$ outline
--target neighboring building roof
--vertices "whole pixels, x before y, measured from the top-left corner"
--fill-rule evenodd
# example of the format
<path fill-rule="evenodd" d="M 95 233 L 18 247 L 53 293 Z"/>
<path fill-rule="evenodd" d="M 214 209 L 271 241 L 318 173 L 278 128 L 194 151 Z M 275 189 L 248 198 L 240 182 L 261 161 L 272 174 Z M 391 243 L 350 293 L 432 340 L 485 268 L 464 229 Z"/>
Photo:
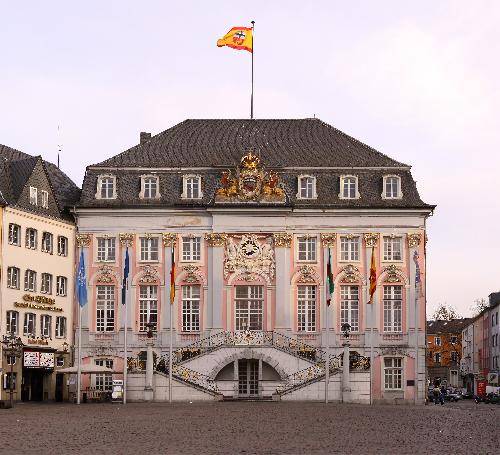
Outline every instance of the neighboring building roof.
<path fill-rule="evenodd" d="M 81 190 L 73 183 L 71 179 L 52 163 L 43 160 L 41 156 L 32 156 L 7 146 L 0 144 L 0 204 L 16 206 L 39 214 L 71 219 L 67 208 L 75 204 L 80 198 Z M 26 186 L 31 181 L 36 182 L 36 186 L 52 194 L 54 199 L 54 204 L 50 204 L 49 210 L 31 206 L 24 201 L 26 194 Z"/>
<path fill-rule="evenodd" d="M 245 152 L 252 151 L 258 155 L 265 170 L 275 170 L 279 173 L 286 195 L 286 206 L 301 208 L 414 208 L 431 210 L 434 206 L 426 204 L 420 199 L 408 165 L 396 161 L 318 119 L 296 119 L 292 120 L 187 120 L 123 152 L 100 163 L 87 167 L 79 207 L 138 207 L 142 206 L 201 207 L 214 206 L 214 193 L 219 184 L 222 170 L 236 168 Z M 195 201 L 182 200 L 182 173 L 190 173 L 190 168 L 197 168 L 195 172 L 203 177 L 203 199 Z M 160 179 L 160 198 L 156 200 L 143 200 L 139 199 L 140 187 L 140 176 L 146 169 L 153 169 Z M 117 177 L 117 200 L 99 200 L 95 198 L 98 175 L 110 172 Z M 338 198 L 340 190 L 339 177 L 345 174 L 354 174 L 358 176 L 360 198 L 347 200 Z M 315 175 L 318 198 L 305 200 L 297 199 L 297 177 L 301 174 Z M 403 192 L 402 199 L 382 200 L 383 176 L 388 174 L 400 175 Z"/>
<path fill-rule="evenodd" d="M 494 292 L 489 295 L 489 303 L 490 307 L 494 307 L 500 304 L 500 292 Z"/>
<path fill-rule="evenodd" d="M 474 318 L 460 318 L 462 319 L 442 320 L 435 320 L 427 321 L 427 334 L 430 335 L 434 334 L 445 333 L 460 334 L 464 328 L 472 322 Z"/>

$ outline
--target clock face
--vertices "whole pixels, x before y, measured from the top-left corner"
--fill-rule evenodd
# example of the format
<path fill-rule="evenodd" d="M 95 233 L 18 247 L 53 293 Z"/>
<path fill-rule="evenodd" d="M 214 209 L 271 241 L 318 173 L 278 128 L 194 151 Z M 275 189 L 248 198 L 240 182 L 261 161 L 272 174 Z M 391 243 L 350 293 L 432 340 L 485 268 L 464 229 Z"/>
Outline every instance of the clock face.
<path fill-rule="evenodd" d="M 241 245 L 241 249 L 245 256 L 250 258 L 255 256 L 259 254 L 259 249 L 258 245 L 254 242 L 250 240 L 247 240 L 246 242 Z"/>

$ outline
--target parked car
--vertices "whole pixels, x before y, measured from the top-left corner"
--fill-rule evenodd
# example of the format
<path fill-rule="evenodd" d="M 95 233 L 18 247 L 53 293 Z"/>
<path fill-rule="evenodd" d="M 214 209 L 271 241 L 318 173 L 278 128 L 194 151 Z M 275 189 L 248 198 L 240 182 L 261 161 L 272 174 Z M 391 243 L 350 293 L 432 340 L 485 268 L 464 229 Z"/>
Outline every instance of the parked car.
<path fill-rule="evenodd" d="M 466 391 L 461 394 L 463 400 L 464 399 L 471 399 L 475 396 L 474 395 L 471 391 Z"/>
<path fill-rule="evenodd" d="M 490 393 L 484 398 L 484 402 L 487 403 L 496 404 L 500 404 L 500 395 L 499 395 L 495 393 Z"/>
<path fill-rule="evenodd" d="M 462 395 L 459 392 L 455 391 L 448 391 L 448 392 L 445 396 L 445 400 L 450 401 L 456 402 L 462 399 Z"/>

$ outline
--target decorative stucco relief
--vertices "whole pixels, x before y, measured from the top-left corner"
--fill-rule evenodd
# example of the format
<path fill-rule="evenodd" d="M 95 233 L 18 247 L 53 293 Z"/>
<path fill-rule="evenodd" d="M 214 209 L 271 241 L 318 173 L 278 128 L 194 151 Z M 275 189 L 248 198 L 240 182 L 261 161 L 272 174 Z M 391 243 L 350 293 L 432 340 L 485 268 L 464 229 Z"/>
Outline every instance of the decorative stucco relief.
<path fill-rule="evenodd" d="M 313 284 L 318 282 L 319 278 L 317 272 L 315 268 L 309 265 L 304 265 L 299 267 L 299 277 L 297 280 L 298 283 L 311 283 Z"/>
<path fill-rule="evenodd" d="M 392 264 L 384 268 L 384 272 L 388 273 L 385 279 L 385 282 L 392 283 L 397 283 L 401 282 L 401 278 L 399 277 L 403 274 L 402 273 L 401 269 L 396 266 L 395 264 Z"/>
<path fill-rule="evenodd" d="M 91 238 L 91 234 L 77 234 L 76 237 L 76 242 L 78 247 L 88 247 L 90 246 Z"/>
<path fill-rule="evenodd" d="M 227 238 L 227 234 L 223 233 L 206 233 L 205 236 L 205 241 L 206 239 L 208 245 L 213 247 L 217 247 L 224 246 L 226 242 Z"/>
<path fill-rule="evenodd" d="M 328 247 L 334 246 L 335 244 L 336 238 L 336 234 L 332 233 L 322 233 L 321 236 L 321 238 L 323 246 Z"/>
<path fill-rule="evenodd" d="M 292 236 L 291 234 L 283 232 L 278 232 L 280 233 L 274 233 L 273 235 L 275 247 L 283 247 L 288 248 L 291 246 Z"/>
<path fill-rule="evenodd" d="M 367 247 L 376 247 L 378 242 L 379 235 L 375 233 L 365 233 L 364 236 L 365 242 Z"/>
<path fill-rule="evenodd" d="M 159 281 L 159 274 L 157 268 L 154 267 L 149 265 L 147 265 L 141 268 L 139 273 L 141 274 L 139 281 L 139 283 L 144 284 L 150 284 L 155 283 Z"/>
<path fill-rule="evenodd" d="M 103 265 L 98 268 L 98 276 L 96 282 L 99 283 L 109 284 L 113 282 L 113 278 L 114 272 L 112 268 L 108 265 Z"/>
<path fill-rule="evenodd" d="M 175 246 L 177 239 L 177 234 L 175 233 L 163 233 L 162 236 L 163 243 L 164 247 Z"/>
<path fill-rule="evenodd" d="M 183 267 L 183 271 L 186 272 L 186 276 L 184 277 L 183 281 L 187 283 L 200 283 L 204 281 L 201 277 L 200 269 L 198 266 L 192 265 L 187 265 Z"/>
<path fill-rule="evenodd" d="M 363 281 L 360 273 L 358 267 L 355 266 L 351 264 L 348 264 L 342 268 L 340 272 L 343 276 L 341 280 L 341 282 L 346 283 L 355 283 L 359 281 Z"/>
<path fill-rule="evenodd" d="M 134 239 L 134 234 L 132 233 L 120 233 L 119 235 L 119 239 L 122 246 L 128 247 L 132 247 Z"/>
<path fill-rule="evenodd" d="M 419 233 L 410 233 L 407 235 L 408 241 L 408 247 L 411 248 L 417 248 L 420 244 L 421 238 L 421 234 Z"/>

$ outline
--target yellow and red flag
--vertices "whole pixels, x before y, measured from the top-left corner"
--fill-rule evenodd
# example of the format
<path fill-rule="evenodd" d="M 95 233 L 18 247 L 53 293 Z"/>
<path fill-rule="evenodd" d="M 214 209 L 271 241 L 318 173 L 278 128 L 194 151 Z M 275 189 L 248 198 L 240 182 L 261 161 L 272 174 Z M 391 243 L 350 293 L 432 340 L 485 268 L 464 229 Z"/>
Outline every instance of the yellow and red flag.
<path fill-rule="evenodd" d="M 175 258 L 174 249 L 174 245 L 172 242 L 171 253 L 171 260 L 170 281 L 170 303 L 173 304 L 175 299 Z"/>
<path fill-rule="evenodd" d="M 227 34 L 217 41 L 217 46 L 220 47 L 227 46 L 239 50 L 245 50 L 253 53 L 253 28 L 249 27 L 233 27 Z"/>
<path fill-rule="evenodd" d="M 372 253 L 370 271 L 370 287 L 369 289 L 370 299 L 368 303 L 372 303 L 373 296 L 375 292 L 376 288 L 376 267 L 375 258 L 374 247 L 372 247 Z"/>

